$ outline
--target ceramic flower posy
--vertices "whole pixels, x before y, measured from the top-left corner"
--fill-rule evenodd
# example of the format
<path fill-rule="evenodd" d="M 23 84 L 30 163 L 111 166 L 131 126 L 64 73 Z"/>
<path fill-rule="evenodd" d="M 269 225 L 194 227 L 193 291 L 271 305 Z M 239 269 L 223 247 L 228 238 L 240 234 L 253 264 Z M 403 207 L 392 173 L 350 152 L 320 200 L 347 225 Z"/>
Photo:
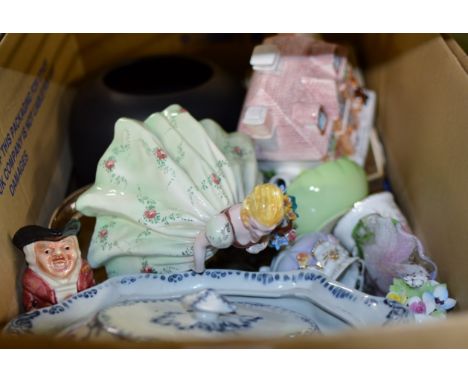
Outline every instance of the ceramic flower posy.
<path fill-rule="evenodd" d="M 431 318 L 444 318 L 447 311 L 453 308 L 456 304 L 456 299 L 449 298 L 446 284 L 441 284 L 433 280 L 426 281 L 423 285 L 417 288 L 410 287 L 403 279 L 396 278 L 393 282 L 386 296 L 387 299 L 395 301 L 407 306 L 411 312 L 415 315 L 416 320 L 421 322 Z"/>

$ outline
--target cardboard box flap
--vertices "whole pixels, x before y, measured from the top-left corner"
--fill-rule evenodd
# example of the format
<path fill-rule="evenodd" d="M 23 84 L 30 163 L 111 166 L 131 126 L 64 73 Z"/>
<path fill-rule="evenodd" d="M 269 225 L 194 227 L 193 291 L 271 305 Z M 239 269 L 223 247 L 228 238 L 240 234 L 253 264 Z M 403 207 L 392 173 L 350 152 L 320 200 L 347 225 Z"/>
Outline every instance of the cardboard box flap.
<path fill-rule="evenodd" d="M 423 35 L 409 36 L 403 35 L 363 36 L 366 54 L 370 48 L 366 70 L 369 86 L 379 93 L 378 126 L 385 143 L 389 176 L 399 203 L 408 217 L 416 233 L 421 239 L 429 254 L 439 266 L 439 280 L 448 284 L 450 292 L 458 301 L 460 310 L 468 307 L 467 281 L 468 267 L 467 247 L 468 205 L 466 201 L 466 190 L 468 186 L 468 151 L 466 147 L 468 136 L 467 122 L 468 118 L 468 76 L 458 60 L 441 36 L 435 35 Z"/>
<path fill-rule="evenodd" d="M 18 228 L 28 224 L 45 224 L 44 217 L 50 214 L 64 197 L 69 179 L 71 162 L 62 148 L 67 147 L 66 138 L 66 107 L 70 103 L 71 91 L 63 85 L 79 75 L 75 43 L 73 37 L 69 35 L 20 34 L 8 34 L 0 41 L 0 85 L 3 94 L 7 95 L 0 104 L 0 214 L 2 218 L 0 226 L 0 246 L 2 250 L 0 254 L 0 322 L 4 322 L 18 313 L 18 304 L 21 300 L 17 286 L 23 258 L 20 251 L 13 247 L 11 238 Z M 64 175 L 60 182 L 51 182 L 57 172 Z"/>

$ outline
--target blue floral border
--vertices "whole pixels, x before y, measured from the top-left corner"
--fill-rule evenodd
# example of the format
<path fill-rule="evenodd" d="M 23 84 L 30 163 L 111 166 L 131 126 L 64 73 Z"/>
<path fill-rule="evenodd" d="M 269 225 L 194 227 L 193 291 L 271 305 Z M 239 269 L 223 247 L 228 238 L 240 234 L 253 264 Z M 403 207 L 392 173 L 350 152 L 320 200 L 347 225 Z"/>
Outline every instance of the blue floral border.
<path fill-rule="evenodd" d="M 264 285 L 280 282 L 318 282 L 333 295 L 336 299 L 346 299 L 352 301 L 357 301 L 357 297 L 352 290 L 348 290 L 332 282 L 328 281 L 326 276 L 312 271 L 301 271 L 295 274 L 278 272 L 273 273 L 265 272 L 253 272 L 230 270 L 207 270 L 202 275 L 192 271 L 173 274 L 163 274 L 151 273 L 130 275 L 112 278 L 94 287 L 79 293 L 59 304 L 25 313 L 12 320 L 4 329 L 5 332 L 17 334 L 26 333 L 32 333 L 33 325 L 33 321 L 42 315 L 58 315 L 64 312 L 71 307 L 76 300 L 93 298 L 97 295 L 99 290 L 110 287 L 116 283 L 123 285 L 130 285 L 141 279 L 153 279 L 175 284 L 191 277 L 197 277 L 217 279 L 221 279 L 232 276 L 242 277 L 245 282 L 249 282 L 260 283 Z M 408 316 L 408 310 L 401 305 L 384 300 L 384 304 L 388 305 L 391 309 L 387 317 L 391 321 L 399 320 Z M 363 303 L 369 306 L 379 301 L 371 297 L 364 299 Z"/>

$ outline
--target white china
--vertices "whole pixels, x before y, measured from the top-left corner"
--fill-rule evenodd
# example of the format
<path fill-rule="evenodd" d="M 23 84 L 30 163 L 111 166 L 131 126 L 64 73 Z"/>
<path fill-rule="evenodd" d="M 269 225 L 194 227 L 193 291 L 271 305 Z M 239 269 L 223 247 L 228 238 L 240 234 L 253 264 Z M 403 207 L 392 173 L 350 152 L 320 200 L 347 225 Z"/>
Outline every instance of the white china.
<path fill-rule="evenodd" d="M 267 335 L 271 338 L 319 332 L 325 334 L 353 327 L 379 326 L 410 321 L 412 317 L 403 306 L 343 286 L 328 279 L 321 272 L 313 270 L 265 273 L 230 270 L 208 270 L 201 274 L 190 272 L 171 274 L 136 274 L 111 278 L 103 283 L 73 296 L 60 304 L 22 314 L 7 325 L 3 332 L 21 334 L 64 335 L 76 339 L 115 340 L 121 337 L 128 339 L 148 339 L 164 341 L 182 341 L 203 338 L 222 338 L 226 333 L 220 333 L 218 329 L 228 325 L 239 326 L 245 316 L 263 317 L 256 323 L 251 321 L 248 328 L 229 332 L 227 336 L 242 336 L 248 333 L 250 339 Z M 172 334 L 161 335 L 161 325 L 170 326 L 173 334 L 180 322 L 190 322 L 200 329 L 207 320 L 194 314 L 193 293 L 207 294 L 206 289 L 220 296 L 216 306 L 223 307 L 216 315 L 207 318 L 215 335 L 207 335 L 203 329 L 177 336 Z M 159 325 L 151 325 L 147 322 L 156 316 L 160 317 L 163 312 L 177 316 L 178 320 L 159 319 Z M 271 330 L 270 326 L 276 328 L 284 326 L 284 319 L 292 324 L 280 330 Z M 126 319 L 116 318 L 121 312 Z M 191 298 L 193 303 L 187 303 Z"/>
<path fill-rule="evenodd" d="M 380 192 L 369 196 L 362 200 L 355 203 L 350 211 L 343 216 L 338 222 L 333 230 L 333 235 L 337 237 L 347 250 L 352 253 L 355 249 L 355 242 L 352 236 L 353 230 L 360 219 L 368 215 L 374 214 L 378 214 L 384 217 L 389 217 L 398 221 L 401 223 L 403 228 L 409 232 L 411 232 L 407 221 L 403 214 L 395 202 L 392 193 L 388 192 Z"/>

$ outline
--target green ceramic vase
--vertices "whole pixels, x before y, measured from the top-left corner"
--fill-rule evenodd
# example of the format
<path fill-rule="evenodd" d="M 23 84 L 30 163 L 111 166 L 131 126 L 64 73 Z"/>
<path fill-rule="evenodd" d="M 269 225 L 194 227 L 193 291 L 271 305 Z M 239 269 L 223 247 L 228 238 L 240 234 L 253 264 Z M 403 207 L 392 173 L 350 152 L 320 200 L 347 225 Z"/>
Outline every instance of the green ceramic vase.
<path fill-rule="evenodd" d="M 355 202 L 364 198 L 368 192 L 368 186 L 364 170 L 352 160 L 345 158 L 340 159 L 322 164 L 317 167 L 303 171 L 299 176 L 292 181 L 287 190 L 288 194 L 296 198 L 298 218 L 297 223 L 297 232 L 299 236 L 307 233 L 319 231 L 330 231 L 337 219 L 349 210 Z"/>

